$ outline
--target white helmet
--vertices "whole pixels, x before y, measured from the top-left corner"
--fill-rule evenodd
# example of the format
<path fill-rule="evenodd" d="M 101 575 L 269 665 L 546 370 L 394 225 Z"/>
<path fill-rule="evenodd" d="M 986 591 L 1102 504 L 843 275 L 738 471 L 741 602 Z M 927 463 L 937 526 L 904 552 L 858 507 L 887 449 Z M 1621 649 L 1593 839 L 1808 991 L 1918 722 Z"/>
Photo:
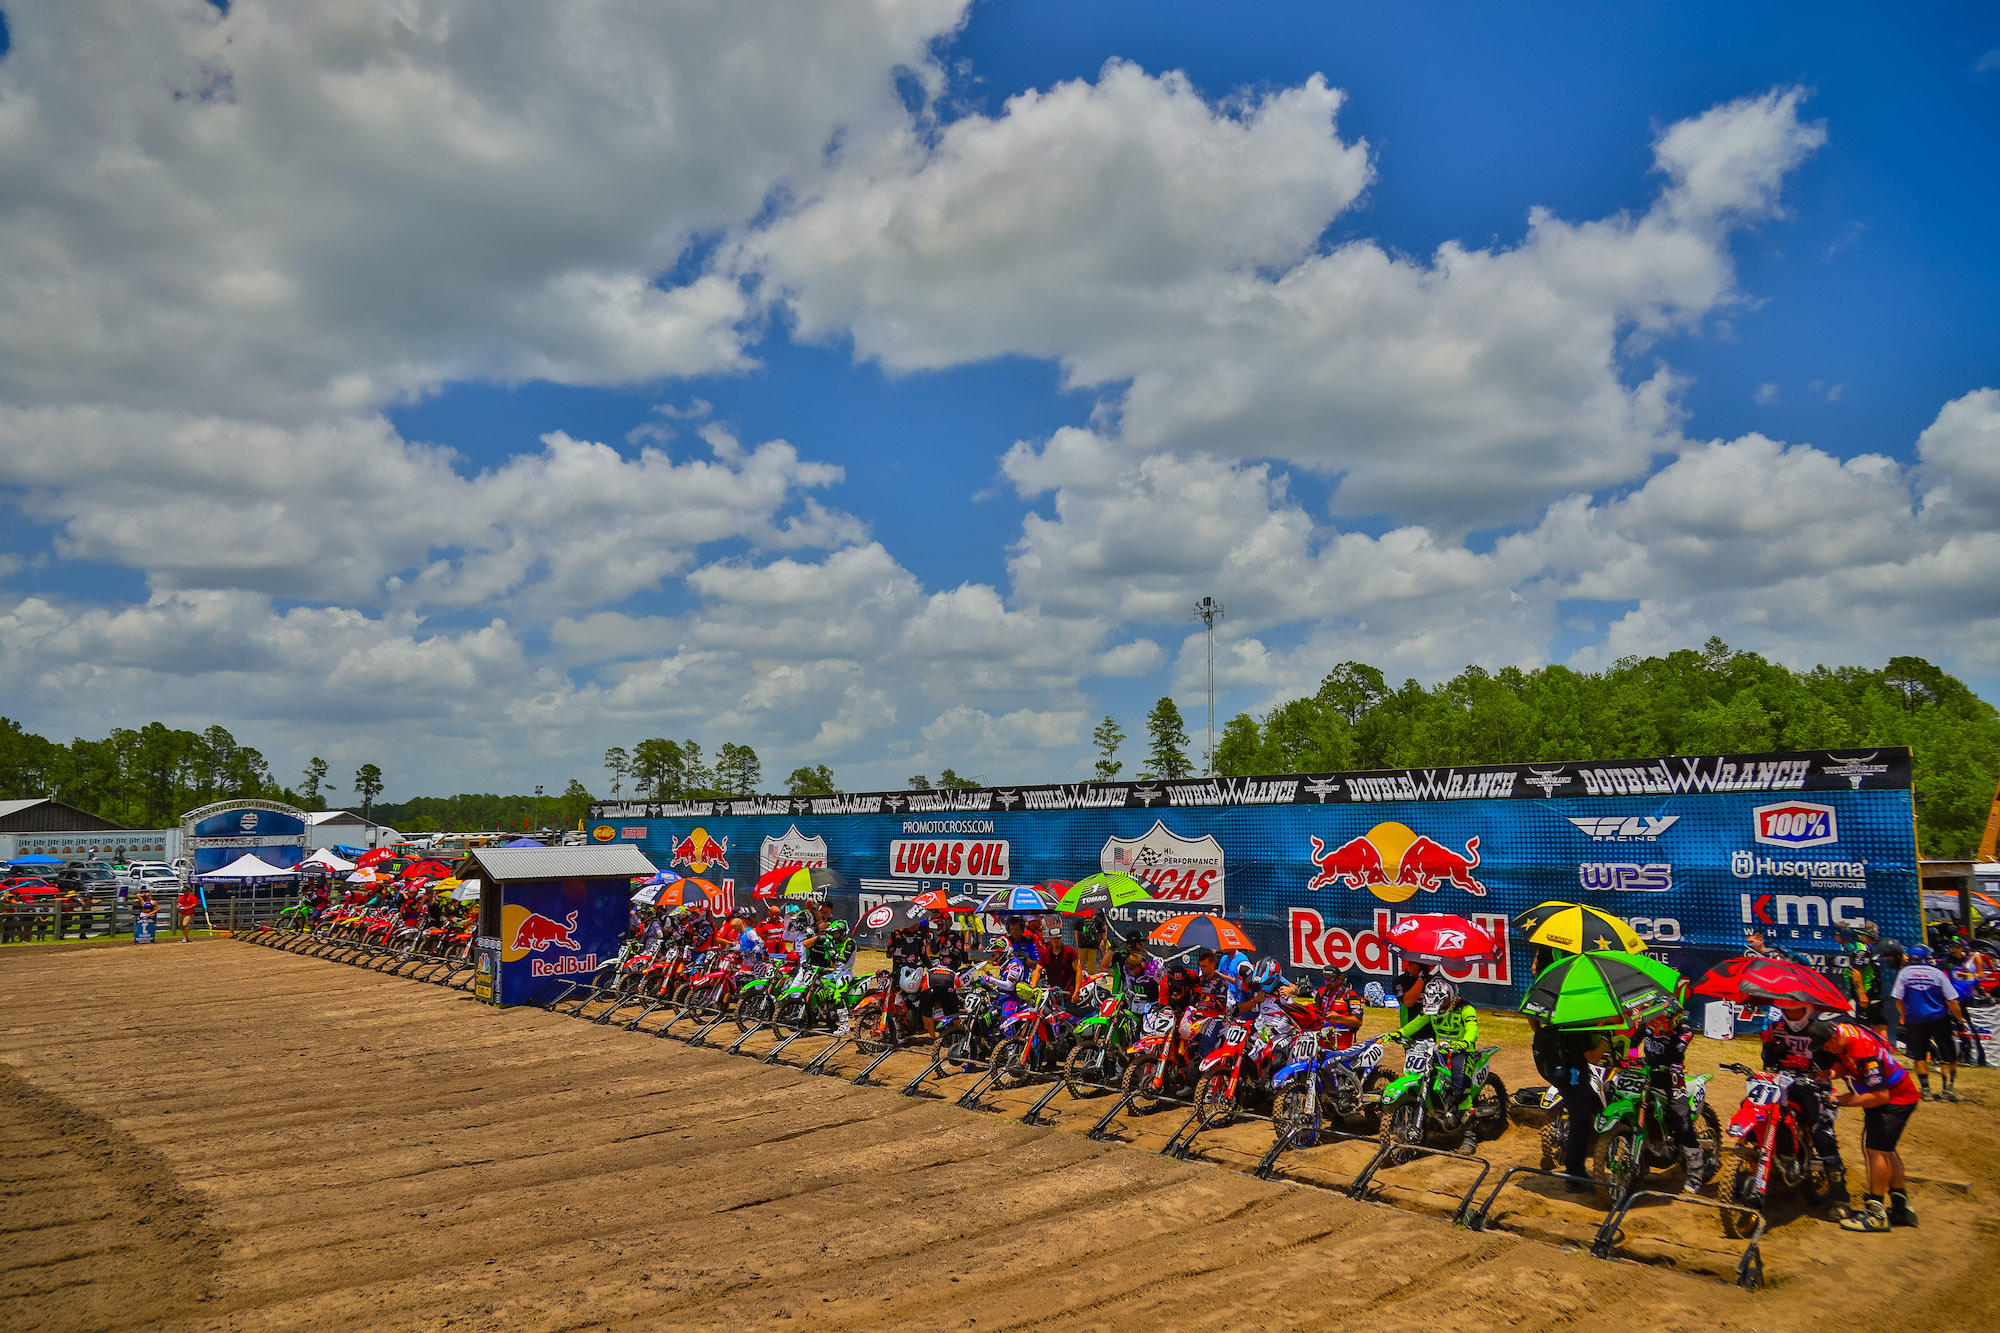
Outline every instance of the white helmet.
<path fill-rule="evenodd" d="M 1440 978 L 1434 978 L 1425 984 L 1421 997 L 1421 1011 L 1425 1016 L 1441 1015 L 1453 1006 L 1457 998 L 1456 989 L 1450 982 Z"/>

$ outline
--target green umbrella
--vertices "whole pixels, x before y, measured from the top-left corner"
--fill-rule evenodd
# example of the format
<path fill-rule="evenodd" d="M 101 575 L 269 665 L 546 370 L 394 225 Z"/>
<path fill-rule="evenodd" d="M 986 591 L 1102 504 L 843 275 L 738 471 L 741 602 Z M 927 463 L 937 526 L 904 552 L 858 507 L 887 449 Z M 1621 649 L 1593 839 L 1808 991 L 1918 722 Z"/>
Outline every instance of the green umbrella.
<path fill-rule="evenodd" d="M 1058 902 L 1059 910 L 1070 914 L 1125 906 L 1133 903 L 1153 901 L 1149 885 L 1125 872 L 1100 872 L 1078 881 L 1062 894 Z"/>
<path fill-rule="evenodd" d="M 1543 970 L 1533 981 L 1520 1010 L 1559 1027 L 1602 1027 L 1622 1025 L 1671 1004 L 1683 979 L 1677 971 L 1648 956 L 1611 951 L 1597 951 L 1561 958 Z"/>

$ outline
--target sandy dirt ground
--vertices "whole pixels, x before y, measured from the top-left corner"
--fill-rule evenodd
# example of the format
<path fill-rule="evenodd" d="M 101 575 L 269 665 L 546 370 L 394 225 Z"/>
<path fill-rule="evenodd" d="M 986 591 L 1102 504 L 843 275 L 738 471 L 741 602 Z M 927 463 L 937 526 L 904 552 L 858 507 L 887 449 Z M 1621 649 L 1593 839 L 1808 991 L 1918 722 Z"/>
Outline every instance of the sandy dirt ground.
<path fill-rule="evenodd" d="M 1083 1138 L 1101 1103 L 1057 1097 L 1053 1129 L 1022 1125 L 1023 1093 L 988 1114 L 535 1011 L 494 1012 L 458 992 L 226 940 L 144 948 L 10 952 L 0 976 L 0 1329 L 582 1329 L 639 1327 L 968 1328 L 1598 1327 L 1796 1329 L 1835 1319 L 1844 1327 L 1994 1328 L 1998 1324 L 2000 1077 L 1968 1071 L 1963 1105 L 1924 1104 L 1905 1139 L 1922 1227 L 1881 1237 L 1848 1235 L 1809 1213 L 1784 1209 L 1765 1247 L 1770 1288 L 1752 1295 L 1724 1284 L 1740 1246 L 1722 1242 L 1713 1212 L 1669 1205 L 1636 1211 L 1627 1232 L 1638 1262 L 1604 1262 L 1581 1251 L 1601 1209 L 1531 1188 L 1504 1191 L 1498 1230 L 1475 1234 L 1440 1219 L 1475 1167 L 1428 1160 L 1388 1170 L 1380 1203 L 1297 1182 L 1344 1186 L 1367 1153 L 1351 1144 L 1286 1155 L 1287 1182 L 1242 1174 L 1270 1139 L 1269 1125 L 1246 1124 L 1200 1138 L 1201 1161 L 1176 1162 L 1156 1152 L 1180 1116 L 1118 1121 L 1125 1144 Z M 1508 1085 L 1533 1083 L 1523 1032 L 1498 1023 Z M 1536 1130 L 1516 1126 L 1491 1147 L 1498 1162 L 1535 1160 Z M 881 1071 L 900 1086 L 921 1064 L 898 1054 Z M 1702 1042 L 1703 1062 L 1752 1054 Z M 844 1052 L 831 1063 L 852 1076 L 862 1059 Z"/>

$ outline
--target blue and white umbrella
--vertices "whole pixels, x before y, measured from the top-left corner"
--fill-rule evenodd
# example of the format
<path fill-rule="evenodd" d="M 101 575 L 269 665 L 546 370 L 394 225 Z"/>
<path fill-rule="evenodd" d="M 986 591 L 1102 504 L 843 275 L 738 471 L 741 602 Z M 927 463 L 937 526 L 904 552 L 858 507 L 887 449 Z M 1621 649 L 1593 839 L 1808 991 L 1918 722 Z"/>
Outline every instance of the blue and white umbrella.
<path fill-rule="evenodd" d="M 1039 915 L 1055 913 L 1058 909 L 1056 898 L 1033 886 L 1016 886 L 999 890 L 990 895 L 977 906 L 977 912 L 987 915 Z"/>

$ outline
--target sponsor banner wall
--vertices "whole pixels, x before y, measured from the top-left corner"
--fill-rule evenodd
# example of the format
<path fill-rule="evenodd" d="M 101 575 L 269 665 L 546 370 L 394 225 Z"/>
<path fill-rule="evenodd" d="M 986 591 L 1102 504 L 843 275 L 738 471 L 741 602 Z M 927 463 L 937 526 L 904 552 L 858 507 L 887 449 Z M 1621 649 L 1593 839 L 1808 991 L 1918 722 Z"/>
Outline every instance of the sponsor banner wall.
<path fill-rule="evenodd" d="M 492 985 L 495 1001 L 502 1006 L 525 1003 L 546 986 L 553 995 L 558 981 L 586 981 L 601 962 L 617 957 L 619 939 L 629 920 L 629 883 L 623 879 L 578 879 L 534 881 L 501 885 L 500 929 L 490 949 L 481 947 L 482 956 L 492 958 L 498 981 Z"/>
<path fill-rule="evenodd" d="M 655 859 L 731 888 L 741 902 L 760 873 L 789 860 L 830 866 L 846 878 L 845 916 L 934 887 L 976 892 L 1122 869 L 1149 882 L 1164 901 L 1113 914 L 1122 931 L 1143 931 L 1178 911 L 1222 911 L 1292 971 L 1345 968 L 1360 984 L 1393 971 L 1385 934 L 1403 914 L 1444 911 L 1469 917 L 1507 940 L 1500 957 L 1462 970 L 1469 995 L 1481 1004 L 1515 1003 L 1529 978 L 1530 957 L 1507 922 L 1525 908 L 1552 899 L 1597 905 L 1631 922 L 1670 961 L 1693 973 L 1740 950 L 1746 929 L 1762 929 L 1770 942 L 1814 958 L 1832 951 L 1837 927 L 1870 919 L 1905 943 L 1920 939 L 1909 752 L 1889 749 L 1858 753 L 1817 752 L 1138 784 L 1105 784 L 596 806 L 592 822 Z"/>
<path fill-rule="evenodd" d="M 192 874 L 198 876 L 221 868 L 249 853 L 270 864 L 282 868 L 294 867 L 305 857 L 307 837 L 305 811 L 273 802 L 237 800 L 199 809 L 183 816 L 182 848 L 192 861 Z"/>

